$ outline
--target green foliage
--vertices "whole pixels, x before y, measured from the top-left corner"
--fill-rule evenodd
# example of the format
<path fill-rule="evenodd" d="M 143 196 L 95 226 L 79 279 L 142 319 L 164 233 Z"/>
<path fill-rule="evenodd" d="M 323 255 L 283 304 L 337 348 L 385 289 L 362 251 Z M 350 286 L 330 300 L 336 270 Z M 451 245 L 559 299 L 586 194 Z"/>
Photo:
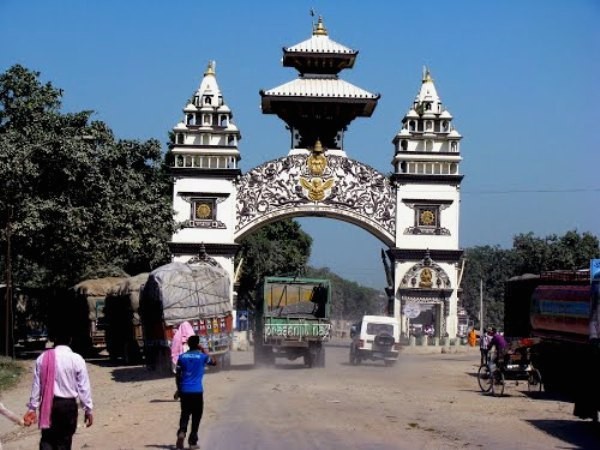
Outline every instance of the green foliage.
<path fill-rule="evenodd" d="M 236 265 L 243 259 L 242 269 L 239 281 L 238 297 L 241 302 L 240 308 L 244 309 L 248 307 L 253 308 L 254 302 L 254 294 L 260 281 L 266 276 L 287 276 L 304 275 L 309 257 L 312 238 L 302 230 L 299 224 L 292 220 L 283 220 L 266 225 L 240 242 L 240 250 L 236 258 Z"/>
<path fill-rule="evenodd" d="M 0 191 L 0 214 L 3 244 L 7 241 L 7 232 L 10 228 L 14 283 L 23 286 L 69 286 L 86 277 L 139 272 L 150 269 L 168 260 L 169 254 L 166 244 L 173 230 L 170 180 L 163 165 L 160 144 L 156 141 L 116 140 L 111 131 L 103 122 L 90 121 L 91 111 L 64 114 L 60 112 L 62 92 L 49 83 L 42 85 L 37 74 L 17 64 L 0 76 L 0 176 L 6 187 Z"/>
<path fill-rule="evenodd" d="M 375 289 L 362 286 L 355 282 L 349 281 L 332 272 L 329 268 L 317 268 L 307 267 L 306 276 L 312 278 L 325 278 L 330 280 L 332 284 L 332 296 L 331 315 L 332 319 L 359 320 L 364 314 L 385 314 L 385 306 L 387 301 L 383 291 L 379 291 Z"/>
<path fill-rule="evenodd" d="M 468 312 L 470 317 L 477 319 L 479 315 L 480 293 L 480 280 L 483 280 L 484 325 L 502 327 L 504 320 L 504 284 L 510 277 L 527 273 L 538 274 L 543 271 L 560 270 L 575 270 L 588 268 L 590 259 L 600 257 L 600 244 L 598 238 L 587 232 L 580 234 L 575 230 L 566 232 L 563 236 L 551 235 L 544 238 L 536 237 L 533 233 L 519 234 L 514 237 L 512 249 L 502 249 L 498 247 L 482 246 L 465 249 L 466 266 L 462 282 L 462 304 Z"/>
<path fill-rule="evenodd" d="M 576 270 L 589 267 L 589 260 L 599 256 L 599 243 L 598 238 L 589 233 L 579 234 L 575 229 L 559 237 L 555 234 L 542 238 L 535 237 L 533 233 L 519 234 L 513 238 L 513 248 L 517 255 L 516 268 L 516 274 L 529 273 L 539 273 L 543 271 L 558 270 Z"/>
<path fill-rule="evenodd" d="M 0 393 L 15 385 L 19 380 L 24 371 L 22 364 L 19 362 L 10 358 L 4 357 L 0 357 Z"/>
<path fill-rule="evenodd" d="M 513 275 L 515 256 L 513 250 L 502 249 L 497 246 L 479 246 L 465 250 L 466 263 L 462 283 L 463 288 L 462 299 L 462 304 L 472 318 L 478 318 L 480 313 L 480 279 L 483 283 L 484 325 L 502 326 L 503 320 L 503 308 L 504 282 Z"/>

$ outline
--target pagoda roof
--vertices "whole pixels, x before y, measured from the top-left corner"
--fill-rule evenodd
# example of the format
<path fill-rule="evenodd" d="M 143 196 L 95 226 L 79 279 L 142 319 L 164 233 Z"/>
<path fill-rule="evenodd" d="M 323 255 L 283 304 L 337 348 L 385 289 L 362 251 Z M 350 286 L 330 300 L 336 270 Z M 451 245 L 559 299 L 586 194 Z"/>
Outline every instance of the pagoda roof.
<path fill-rule="evenodd" d="M 328 33 L 320 16 L 318 22 L 313 28 L 313 32 L 311 37 L 295 45 L 283 49 L 283 67 L 295 67 L 300 73 L 338 74 L 342 69 L 352 68 L 355 62 L 358 51 L 349 48 L 329 38 Z"/>
<path fill-rule="evenodd" d="M 343 80 L 337 78 L 311 77 L 303 78 L 301 77 L 266 91 L 261 92 L 261 96 L 296 97 L 331 98 L 362 99 L 368 99 L 377 100 L 381 96 L 378 94 L 374 94 Z"/>
<path fill-rule="evenodd" d="M 283 49 L 284 53 L 310 53 L 333 54 L 356 55 L 358 51 L 349 48 L 330 39 L 328 35 L 313 35 L 308 39 L 297 44 Z"/>

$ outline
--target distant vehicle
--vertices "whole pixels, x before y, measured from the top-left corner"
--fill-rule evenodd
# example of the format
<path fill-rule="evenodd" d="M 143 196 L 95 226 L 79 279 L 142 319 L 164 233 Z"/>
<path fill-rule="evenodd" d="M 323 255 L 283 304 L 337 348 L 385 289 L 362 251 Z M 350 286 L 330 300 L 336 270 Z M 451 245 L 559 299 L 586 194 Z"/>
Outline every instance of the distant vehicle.
<path fill-rule="evenodd" d="M 330 310 L 332 285 L 328 279 L 320 279 L 289 277 L 265 277 L 256 296 L 261 299 L 255 319 L 255 362 L 274 363 L 276 357 L 292 360 L 302 358 L 306 367 L 325 367 L 325 350 L 323 343 L 329 339 L 331 331 Z"/>
<path fill-rule="evenodd" d="M 458 320 L 457 337 L 462 338 L 467 336 L 469 328 L 473 325 L 469 319 L 466 309 L 462 308 L 458 312 L 457 317 L 458 315 Z"/>
<path fill-rule="evenodd" d="M 400 347 L 400 329 L 398 320 L 392 317 L 385 316 L 365 315 L 353 336 L 352 342 L 350 346 L 350 363 L 353 365 L 358 365 L 364 360 L 383 360 L 386 365 L 390 366 L 396 363 L 399 355 Z"/>
<path fill-rule="evenodd" d="M 409 332 L 411 336 L 420 337 L 424 334 L 423 328 L 423 324 L 420 324 L 416 323 L 414 324 L 410 324 L 409 328 Z"/>

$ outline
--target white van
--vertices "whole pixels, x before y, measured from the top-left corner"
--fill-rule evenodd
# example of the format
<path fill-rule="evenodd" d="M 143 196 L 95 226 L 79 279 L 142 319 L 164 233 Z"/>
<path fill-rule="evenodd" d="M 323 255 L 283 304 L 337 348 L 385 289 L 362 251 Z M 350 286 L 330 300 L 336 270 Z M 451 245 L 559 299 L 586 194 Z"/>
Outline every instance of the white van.
<path fill-rule="evenodd" d="M 390 366 L 396 363 L 399 355 L 400 347 L 400 329 L 398 320 L 392 317 L 384 316 L 367 315 L 363 317 L 361 322 L 354 325 L 351 335 L 352 341 L 350 348 L 350 363 L 357 366 L 363 360 L 383 360 L 386 365 Z"/>

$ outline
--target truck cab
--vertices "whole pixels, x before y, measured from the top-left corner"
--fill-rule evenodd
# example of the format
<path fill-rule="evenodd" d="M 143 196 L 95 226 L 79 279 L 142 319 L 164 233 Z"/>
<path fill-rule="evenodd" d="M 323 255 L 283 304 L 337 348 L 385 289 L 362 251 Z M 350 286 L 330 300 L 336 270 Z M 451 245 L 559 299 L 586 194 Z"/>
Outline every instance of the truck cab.
<path fill-rule="evenodd" d="M 353 365 L 358 365 L 364 360 L 382 360 L 388 366 L 394 365 L 398 358 L 400 350 L 400 328 L 398 320 L 392 317 L 371 315 L 365 315 L 359 324 L 355 324 L 355 329 L 350 347 L 350 363 Z"/>

